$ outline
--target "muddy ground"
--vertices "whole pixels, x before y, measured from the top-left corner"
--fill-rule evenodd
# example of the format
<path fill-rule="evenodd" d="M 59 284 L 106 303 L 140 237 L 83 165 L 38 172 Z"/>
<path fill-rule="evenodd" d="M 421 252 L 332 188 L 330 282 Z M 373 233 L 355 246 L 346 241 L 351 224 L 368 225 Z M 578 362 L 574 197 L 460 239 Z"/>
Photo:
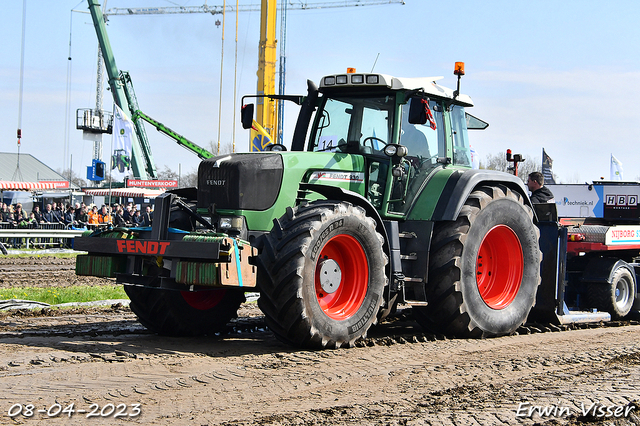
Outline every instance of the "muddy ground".
<path fill-rule="evenodd" d="M 603 327 L 475 340 L 428 339 L 408 316 L 376 327 L 364 347 L 316 352 L 293 349 L 278 342 L 265 327 L 256 304 L 245 304 L 226 335 L 198 338 L 163 338 L 147 332 L 125 306 L 58 311 L 52 310 L 0 312 L 0 424 L 111 424 L 196 425 L 523 425 L 640 425 L 640 326 Z M 74 278 L 66 268 L 73 264 L 57 260 L 50 267 L 34 258 L 35 272 L 20 282 L 62 286 Z M 4 287 L 10 268 L 0 259 L 0 274 Z M 48 279 L 37 276 L 48 268 L 52 273 Z M 23 271 L 31 264 L 25 261 Z"/>
<path fill-rule="evenodd" d="M 0 254 L 0 289 L 16 287 L 54 287 L 87 286 L 115 284 L 114 280 L 80 276 L 76 276 L 75 271 L 75 258 L 71 257 L 36 256 L 22 257 L 5 257 Z"/>

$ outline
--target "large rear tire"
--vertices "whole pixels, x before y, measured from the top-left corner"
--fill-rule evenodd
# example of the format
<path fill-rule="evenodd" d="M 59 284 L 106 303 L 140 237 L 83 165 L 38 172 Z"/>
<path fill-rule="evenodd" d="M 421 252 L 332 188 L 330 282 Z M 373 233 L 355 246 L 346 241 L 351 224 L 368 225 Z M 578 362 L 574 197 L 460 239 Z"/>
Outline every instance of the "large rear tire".
<path fill-rule="evenodd" d="M 320 201 L 288 210 L 284 216 L 275 221 L 272 231 L 265 237 L 260 259 L 259 279 L 261 294 L 258 304 L 265 315 L 265 321 L 277 338 L 286 343 L 301 347 L 320 349 L 352 346 L 357 339 L 363 337 L 374 322 L 383 300 L 383 290 L 386 283 L 385 268 L 387 260 L 382 248 L 384 239 L 376 230 L 376 222 L 366 215 L 364 209 L 345 202 Z"/>
<path fill-rule="evenodd" d="M 469 196 L 456 221 L 437 223 L 434 229 L 431 248 L 427 289 L 427 307 L 414 308 L 415 317 L 422 326 L 433 331 L 456 337 L 487 337 L 511 334 L 524 323 L 535 301 L 537 289 L 540 283 L 540 264 L 542 257 L 539 247 L 539 231 L 532 221 L 533 213 L 520 195 L 501 185 L 480 187 Z"/>
<path fill-rule="evenodd" d="M 225 330 L 229 321 L 237 316 L 238 307 L 245 301 L 244 292 L 226 289 L 215 289 L 192 292 L 168 290 L 125 285 L 125 290 L 131 301 L 130 308 L 138 317 L 140 323 L 150 330 L 161 335 L 170 336 L 188 336 L 211 335 Z"/>

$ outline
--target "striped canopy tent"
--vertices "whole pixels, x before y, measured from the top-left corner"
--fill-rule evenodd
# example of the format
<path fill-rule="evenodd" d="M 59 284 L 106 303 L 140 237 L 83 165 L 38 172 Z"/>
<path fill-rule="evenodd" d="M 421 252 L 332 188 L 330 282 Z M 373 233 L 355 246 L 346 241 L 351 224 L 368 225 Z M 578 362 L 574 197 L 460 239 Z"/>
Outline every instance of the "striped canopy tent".
<path fill-rule="evenodd" d="M 84 191 L 87 195 L 100 196 L 126 197 L 132 198 L 137 197 L 154 198 L 166 191 L 163 189 L 155 189 L 133 188 L 116 188 L 114 189 L 102 188 L 100 189 L 85 189 Z"/>
<path fill-rule="evenodd" d="M 28 182 L 6 181 L 0 181 L 0 191 L 8 190 L 11 191 L 31 191 L 35 190 L 56 189 L 56 184 L 53 182 Z"/>

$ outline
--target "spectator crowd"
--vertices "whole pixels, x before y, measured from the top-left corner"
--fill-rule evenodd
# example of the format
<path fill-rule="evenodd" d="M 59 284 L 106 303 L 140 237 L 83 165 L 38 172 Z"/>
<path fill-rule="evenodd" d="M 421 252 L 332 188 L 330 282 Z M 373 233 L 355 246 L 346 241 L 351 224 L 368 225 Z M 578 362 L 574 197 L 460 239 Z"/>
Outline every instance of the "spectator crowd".
<path fill-rule="evenodd" d="M 0 223 L 17 228 L 39 228 L 49 224 L 56 224 L 66 228 L 94 228 L 104 225 L 122 226 L 127 227 L 150 226 L 154 217 L 150 206 L 146 206 L 145 211 L 141 212 L 131 203 L 125 204 L 103 205 L 100 209 L 94 204 L 88 206 L 83 203 L 68 204 L 64 205 L 53 202 L 45 206 L 42 212 L 39 205 L 34 205 L 32 212 L 27 214 L 20 203 L 9 205 L 0 201 Z"/>

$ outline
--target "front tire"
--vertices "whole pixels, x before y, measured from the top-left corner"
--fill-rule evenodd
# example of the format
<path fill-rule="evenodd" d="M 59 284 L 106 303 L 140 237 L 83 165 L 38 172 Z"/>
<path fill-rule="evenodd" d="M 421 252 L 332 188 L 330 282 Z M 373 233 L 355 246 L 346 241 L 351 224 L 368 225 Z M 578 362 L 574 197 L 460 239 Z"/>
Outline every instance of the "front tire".
<path fill-rule="evenodd" d="M 524 323 L 535 301 L 537 289 L 540 283 L 540 264 L 542 257 L 539 247 L 539 231 L 532 221 L 533 215 L 532 209 L 524 205 L 522 196 L 501 185 L 480 187 L 469 196 L 456 221 L 436 223 L 433 234 L 427 288 L 427 306 L 414 308 L 415 317 L 422 326 L 433 331 L 456 337 L 489 337 L 511 334 Z"/>
<path fill-rule="evenodd" d="M 125 291 L 131 300 L 130 308 L 137 316 L 140 323 L 150 330 L 158 334 L 166 336 L 190 336 L 211 335 L 225 330 L 229 321 L 237 316 L 238 307 L 246 300 L 243 292 L 226 289 L 215 289 L 192 292 L 168 290 L 125 285 Z"/>
<path fill-rule="evenodd" d="M 259 278 L 261 293 L 258 303 L 265 316 L 265 321 L 277 338 L 288 344 L 315 349 L 352 346 L 357 339 L 363 337 L 374 322 L 383 300 L 383 290 L 386 283 L 385 268 L 387 260 L 382 248 L 383 242 L 382 236 L 376 232 L 376 223 L 360 207 L 344 202 L 321 201 L 289 209 L 283 217 L 276 221 L 272 230 L 265 238 L 260 259 L 260 274 Z"/>

